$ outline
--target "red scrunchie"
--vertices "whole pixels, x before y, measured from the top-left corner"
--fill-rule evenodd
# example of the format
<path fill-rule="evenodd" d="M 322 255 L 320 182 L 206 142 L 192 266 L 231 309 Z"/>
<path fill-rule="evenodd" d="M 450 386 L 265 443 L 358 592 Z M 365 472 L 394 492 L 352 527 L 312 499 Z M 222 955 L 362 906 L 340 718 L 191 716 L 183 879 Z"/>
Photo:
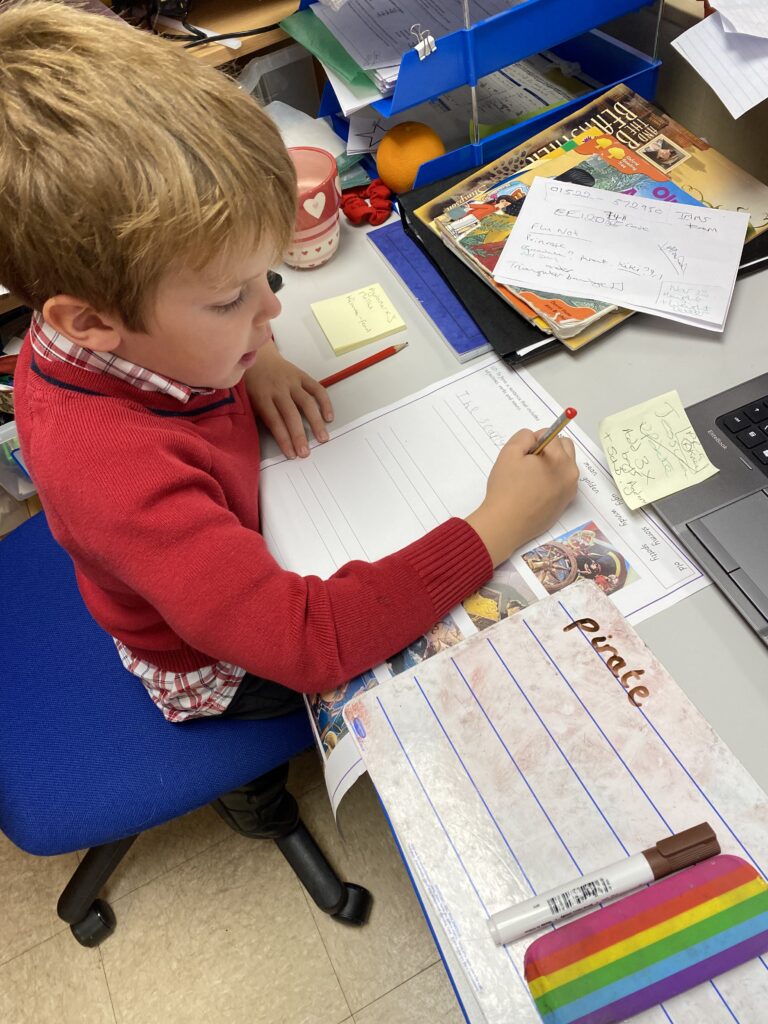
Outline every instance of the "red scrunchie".
<path fill-rule="evenodd" d="M 391 191 L 380 179 L 376 179 L 367 186 L 361 186 L 346 190 L 342 196 L 341 203 L 341 209 L 349 221 L 355 225 L 359 225 L 367 221 L 370 225 L 377 226 L 384 223 L 388 218 L 392 209 Z"/>

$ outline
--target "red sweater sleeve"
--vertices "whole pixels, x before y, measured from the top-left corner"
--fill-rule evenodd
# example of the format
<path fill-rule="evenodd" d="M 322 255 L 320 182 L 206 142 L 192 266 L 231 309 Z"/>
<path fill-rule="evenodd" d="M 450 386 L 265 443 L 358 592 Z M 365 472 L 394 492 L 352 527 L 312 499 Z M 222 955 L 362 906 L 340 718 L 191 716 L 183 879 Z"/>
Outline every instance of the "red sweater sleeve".
<path fill-rule="evenodd" d="M 112 578 L 153 607 L 185 645 L 306 693 L 330 689 L 391 656 L 427 630 L 452 607 L 488 579 L 493 569 L 487 550 L 474 530 L 461 519 L 451 519 L 408 547 L 376 562 L 349 562 L 327 580 L 284 571 L 271 556 L 260 533 L 244 527 L 228 507 L 222 489 L 207 467 L 205 448 L 192 435 L 158 451 L 155 437 L 145 457 L 133 450 L 126 473 L 113 463 L 121 457 L 116 448 L 108 459 L 82 448 L 81 467 L 69 465 L 67 475 L 57 480 L 46 503 L 52 527 L 87 576 L 107 592 Z M 131 645 L 104 617 L 91 599 L 88 606 L 105 627 Z"/>

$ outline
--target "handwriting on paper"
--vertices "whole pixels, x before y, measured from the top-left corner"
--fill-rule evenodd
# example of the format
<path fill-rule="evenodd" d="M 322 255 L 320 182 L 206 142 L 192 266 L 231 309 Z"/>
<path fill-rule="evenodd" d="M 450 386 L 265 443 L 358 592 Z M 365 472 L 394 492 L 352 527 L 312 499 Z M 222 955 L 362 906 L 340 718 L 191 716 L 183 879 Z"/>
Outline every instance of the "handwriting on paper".
<path fill-rule="evenodd" d="M 373 284 L 358 290 L 310 304 L 313 312 L 336 354 L 342 354 L 368 342 L 376 340 L 404 329 L 405 324 L 380 284 Z"/>
<path fill-rule="evenodd" d="M 715 330 L 723 329 L 748 222 L 748 214 L 668 202 L 581 186 L 536 177 L 493 273 L 496 280 L 513 287 L 534 287 L 557 293 L 599 300 Z"/>
<path fill-rule="evenodd" d="M 718 472 L 710 462 L 686 414 L 676 391 L 671 391 L 658 397 L 608 417 L 599 425 L 600 439 L 608 464 L 621 496 L 630 509 L 635 509 L 704 480 Z"/>

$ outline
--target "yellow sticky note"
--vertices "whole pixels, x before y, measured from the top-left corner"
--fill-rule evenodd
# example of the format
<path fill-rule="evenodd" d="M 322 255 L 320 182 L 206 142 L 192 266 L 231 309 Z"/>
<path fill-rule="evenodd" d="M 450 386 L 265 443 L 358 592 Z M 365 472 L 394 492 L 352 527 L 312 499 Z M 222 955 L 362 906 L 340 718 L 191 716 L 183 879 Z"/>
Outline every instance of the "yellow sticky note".
<path fill-rule="evenodd" d="M 405 323 L 379 284 L 372 284 L 358 290 L 310 304 L 312 310 L 335 353 L 340 355 L 370 342 L 375 341 L 404 329 Z"/>
<path fill-rule="evenodd" d="M 672 391 L 603 419 L 599 427 L 600 439 L 608 464 L 621 496 L 629 509 L 635 509 L 707 479 L 719 471 L 709 460 L 684 410 L 678 392 Z"/>

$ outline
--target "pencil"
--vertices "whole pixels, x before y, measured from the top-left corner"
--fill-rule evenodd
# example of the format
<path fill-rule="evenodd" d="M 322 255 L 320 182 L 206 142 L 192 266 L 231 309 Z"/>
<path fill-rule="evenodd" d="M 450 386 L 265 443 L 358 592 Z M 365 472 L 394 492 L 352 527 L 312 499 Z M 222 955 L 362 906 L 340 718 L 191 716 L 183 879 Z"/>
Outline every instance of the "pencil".
<path fill-rule="evenodd" d="M 319 383 L 326 388 L 359 372 L 393 355 L 407 347 L 407 342 L 403 342 L 388 347 L 323 379 Z"/>
<path fill-rule="evenodd" d="M 546 447 L 578 413 L 574 408 L 569 407 L 558 417 L 530 453 L 537 455 L 541 453 Z"/>

